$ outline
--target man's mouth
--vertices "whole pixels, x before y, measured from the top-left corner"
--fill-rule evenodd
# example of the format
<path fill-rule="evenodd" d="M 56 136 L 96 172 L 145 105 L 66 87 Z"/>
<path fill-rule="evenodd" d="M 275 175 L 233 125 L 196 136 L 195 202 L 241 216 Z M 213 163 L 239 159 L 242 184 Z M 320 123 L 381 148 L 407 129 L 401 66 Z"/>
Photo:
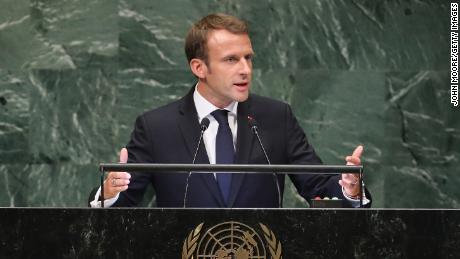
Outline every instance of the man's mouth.
<path fill-rule="evenodd" d="M 235 83 L 234 85 L 238 86 L 239 87 L 246 87 L 250 84 L 247 82 L 243 82 L 239 83 Z"/>

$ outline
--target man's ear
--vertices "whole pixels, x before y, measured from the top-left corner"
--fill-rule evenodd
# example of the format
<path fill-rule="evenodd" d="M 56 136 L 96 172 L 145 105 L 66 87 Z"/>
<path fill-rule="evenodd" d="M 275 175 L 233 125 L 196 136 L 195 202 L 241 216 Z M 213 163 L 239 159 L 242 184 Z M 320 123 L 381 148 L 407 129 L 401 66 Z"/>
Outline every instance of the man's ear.
<path fill-rule="evenodd" d="M 206 64 L 203 60 L 196 58 L 195 58 L 191 60 L 189 64 L 192 72 L 194 75 L 200 79 L 204 79 L 208 69 Z"/>

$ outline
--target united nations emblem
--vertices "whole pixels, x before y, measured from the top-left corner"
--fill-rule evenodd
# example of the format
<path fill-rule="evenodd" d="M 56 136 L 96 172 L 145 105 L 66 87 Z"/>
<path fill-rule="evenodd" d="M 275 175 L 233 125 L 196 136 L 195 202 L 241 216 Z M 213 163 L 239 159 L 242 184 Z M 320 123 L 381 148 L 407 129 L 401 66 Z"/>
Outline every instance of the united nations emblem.
<path fill-rule="evenodd" d="M 281 244 L 276 238 L 273 232 L 268 227 L 259 222 L 259 226 L 262 231 L 263 239 L 259 233 L 249 226 L 239 222 L 233 221 L 229 221 L 212 226 L 201 236 L 204 223 L 199 224 L 195 229 L 190 232 L 183 245 L 182 254 L 182 259 L 256 259 L 281 259 Z"/>

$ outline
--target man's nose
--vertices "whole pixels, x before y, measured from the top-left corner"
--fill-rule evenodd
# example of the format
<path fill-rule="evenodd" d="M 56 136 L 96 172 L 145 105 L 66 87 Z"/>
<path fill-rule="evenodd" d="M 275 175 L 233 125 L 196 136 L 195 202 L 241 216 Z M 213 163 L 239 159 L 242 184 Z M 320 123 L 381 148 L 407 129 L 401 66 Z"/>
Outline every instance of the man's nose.
<path fill-rule="evenodd" d="M 246 75 L 247 75 L 251 74 L 252 70 L 252 65 L 251 61 L 243 58 L 240 63 L 240 73 Z"/>

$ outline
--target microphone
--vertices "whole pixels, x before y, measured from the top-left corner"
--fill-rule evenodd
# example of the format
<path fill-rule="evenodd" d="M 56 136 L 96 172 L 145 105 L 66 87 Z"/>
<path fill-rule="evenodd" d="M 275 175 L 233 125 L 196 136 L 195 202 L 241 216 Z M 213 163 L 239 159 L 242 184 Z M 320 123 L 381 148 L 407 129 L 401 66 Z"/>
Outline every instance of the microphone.
<path fill-rule="evenodd" d="M 192 164 L 195 164 L 195 162 L 200 145 L 203 138 L 203 135 L 209 126 L 210 122 L 208 118 L 203 118 L 200 124 L 200 137 L 193 157 Z M 190 176 L 191 178 L 192 171 L 189 171 L 189 173 L 186 180 L 186 185 L 183 203 L 183 208 L 185 208 L 187 199 L 189 182 Z"/>
<path fill-rule="evenodd" d="M 253 132 L 256 136 L 258 140 L 259 145 L 261 148 L 263 152 L 265 157 L 268 164 L 271 165 L 270 159 L 269 158 L 264 147 L 259 134 L 258 132 L 258 128 L 256 120 L 251 116 L 248 115 L 247 118 L 250 126 Z M 272 174 L 274 178 L 274 181 L 277 187 L 278 197 L 278 203 L 280 209 L 282 207 L 281 194 L 279 182 L 277 175 L 274 171 Z"/>

